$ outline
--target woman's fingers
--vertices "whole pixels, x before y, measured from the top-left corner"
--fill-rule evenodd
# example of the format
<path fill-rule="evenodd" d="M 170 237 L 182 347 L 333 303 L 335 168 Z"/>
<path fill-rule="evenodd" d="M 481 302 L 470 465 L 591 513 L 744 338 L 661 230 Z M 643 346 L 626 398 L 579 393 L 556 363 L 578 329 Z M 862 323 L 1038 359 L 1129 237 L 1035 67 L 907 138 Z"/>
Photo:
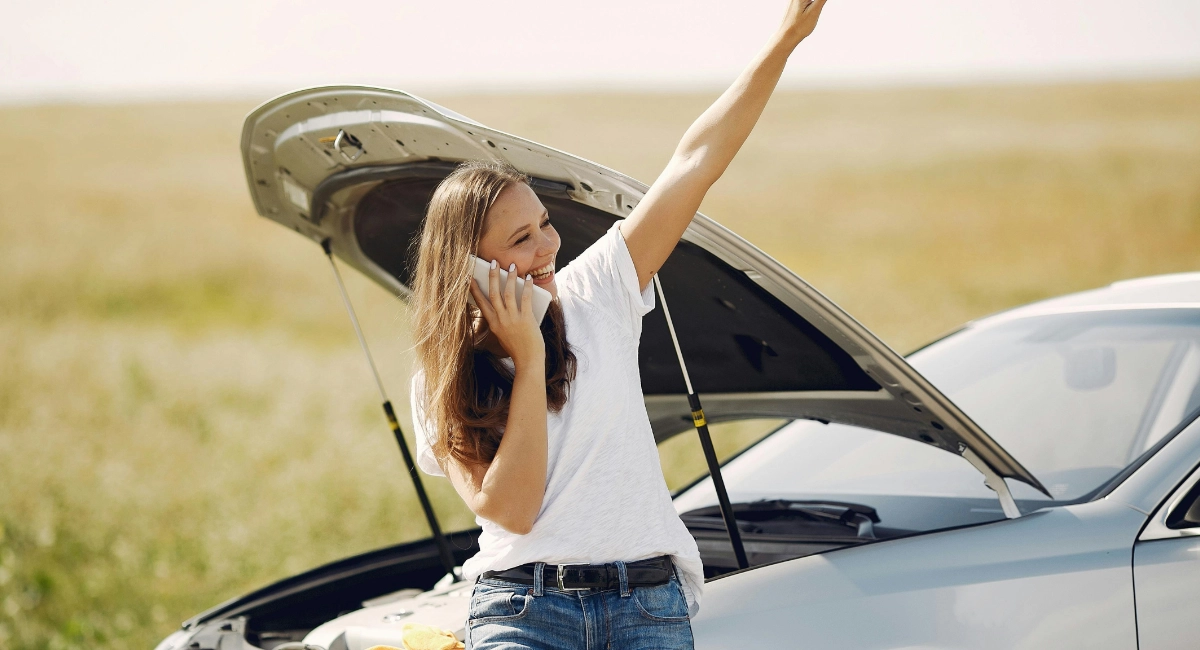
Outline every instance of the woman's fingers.
<path fill-rule="evenodd" d="M 814 27 L 817 20 L 827 0 L 812 0 L 805 9 L 805 13 L 808 18 L 810 18 L 811 22 Z"/>
<path fill-rule="evenodd" d="M 532 277 L 529 273 L 524 278 L 526 285 L 517 299 L 517 284 L 522 280 L 517 275 L 515 263 L 509 267 L 503 282 L 500 277 L 500 270 L 494 266 L 489 271 L 489 281 L 490 290 L 485 298 L 482 286 L 473 279 L 470 286 L 471 294 L 479 307 L 491 333 L 519 367 L 526 363 L 544 363 L 544 342 L 539 324 L 533 319 L 533 292 Z"/>
<path fill-rule="evenodd" d="M 497 260 L 493 260 L 489 272 L 489 287 L 488 298 L 494 310 L 498 311 L 503 305 L 500 290 L 500 280 Z"/>
<path fill-rule="evenodd" d="M 503 291 L 505 309 L 514 312 L 518 309 L 518 304 L 516 298 L 516 287 L 518 279 L 516 275 L 516 264 L 512 263 L 508 270 L 508 274 Z"/>
<path fill-rule="evenodd" d="M 532 305 L 533 287 L 531 274 L 527 274 L 525 278 L 525 282 L 520 302 L 521 306 L 522 315 L 532 319 L 532 314 L 533 310 Z"/>

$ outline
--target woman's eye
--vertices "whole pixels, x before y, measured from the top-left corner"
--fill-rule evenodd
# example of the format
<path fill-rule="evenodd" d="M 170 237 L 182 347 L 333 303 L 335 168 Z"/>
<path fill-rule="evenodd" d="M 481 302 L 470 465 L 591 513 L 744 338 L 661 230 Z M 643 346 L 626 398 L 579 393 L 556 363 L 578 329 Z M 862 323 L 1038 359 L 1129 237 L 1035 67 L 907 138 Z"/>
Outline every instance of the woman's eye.
<path fill-rule="evenodd" d="M 542 222 L 541 227 L 544 228 L 550 226 L 550 220 L 547 218 Z"/>
<path fill-rule="evenodd" d="M 516 244 L 520 244 L 528 240 L 530 236 L 526 235 L 522 235 L 515 243 Z"/>

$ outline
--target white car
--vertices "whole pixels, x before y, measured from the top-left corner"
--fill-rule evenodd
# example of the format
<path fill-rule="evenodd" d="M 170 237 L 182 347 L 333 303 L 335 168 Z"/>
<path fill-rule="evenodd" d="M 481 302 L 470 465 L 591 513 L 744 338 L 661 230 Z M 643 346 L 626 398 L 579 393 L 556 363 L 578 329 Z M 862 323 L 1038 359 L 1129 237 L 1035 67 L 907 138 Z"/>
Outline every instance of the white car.
<path fill-rule="evenodd" d="M 676 494 L 677 509 L 697 540 L 709 579 L 694 627 L 697 648 L 1195 648 L 1200 640 L 1189 614 L 1200 605 L 1200 302 L 1200 274 L 1148 278 L 1029 305 L 972 323 L 904 359 L 780 263 L 699 214 L 660 275 L 689 371 L 710 421 L 776 417 L 790 422 L 720 467 L 730 508 L 710 477 Z M 601 166 L 495 130 L 396 90 L 330 86 L 301 91 L 270 101 L 247 117 L 242 144 L 249 186 L 259 213 L 290 228 L 401 296 L 407 295 L 409 247 L 433 187 L 462 160 L 503 159 L 530 175 L 563 240 L 560 260 L 570 260 L 632 209 L 647 186 Z M 159 649 L 312 648 L 359 650 L 377 644 L 400 646 L 401 625 L 417 621 L 462 633 L 472 584 L 455 580 L 454 567 L 476 551 L 474 530 L 442 535 L 430 508 L 435 537 L 349 558 L 278 582 L 199 614 L 161 643 Z M 661 308 L 647 316 L 639 355 L 647 408 L 658 440 L 692 431 L 691 408 Z M 734 548 L 745 548 L 744 569 Z"/>

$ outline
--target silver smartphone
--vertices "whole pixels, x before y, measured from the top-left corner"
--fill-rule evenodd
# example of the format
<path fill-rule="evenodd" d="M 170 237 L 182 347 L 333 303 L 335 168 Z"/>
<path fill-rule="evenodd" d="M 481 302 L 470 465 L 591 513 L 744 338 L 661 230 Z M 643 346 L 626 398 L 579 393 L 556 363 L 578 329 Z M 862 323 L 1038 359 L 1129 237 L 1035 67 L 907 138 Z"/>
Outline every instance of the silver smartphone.
<path fill-rule="evenodd" d="M 537 286 L 517 275 L 516 296 L 519 302 L 523 297 L 523 292 L 526 286 L 533 290 L 532 303 L 536 323 L 541 323 L 552 299 L 550 292 Z M 485 297 L 490 297 L 490 282 L 489 273 L 491 264 L 476 256 L 471 256 L 474 264 L 472 276 L 479 286 Z M 499 268 L 499 276 L 501 292 L 506 285 L 509 274 L 507 270 Z M 474 296 L 469 296 L 470 303 L 475 306 Z"/>

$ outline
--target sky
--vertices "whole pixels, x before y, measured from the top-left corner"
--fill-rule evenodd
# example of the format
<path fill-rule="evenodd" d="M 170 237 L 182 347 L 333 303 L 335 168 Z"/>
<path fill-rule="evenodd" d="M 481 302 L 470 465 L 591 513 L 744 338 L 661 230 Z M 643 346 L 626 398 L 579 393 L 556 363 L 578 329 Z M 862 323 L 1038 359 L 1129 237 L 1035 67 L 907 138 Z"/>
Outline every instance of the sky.
<path fill-rule="evenodd" d="M 1 0 L 7 25 L 0 43 L 0 102 L 167 100 L 201 98 L 257 98 L 305 86 L 329 83 L 364 83 L 420 92 L 481 92 L 583 90 L 663 91 L 718 88 L 731 81 L 778 25 L 787 0 L 614 0 L 607 2 L 564 0 L 428 0 L 419 3 L 408 0 L 208 0 L 199 3 L 132 0 Z M 890 85 L 1080 80 L 1200 76 L 1200 0 L 829 0 L 817 30 L 791 57 L 783 86 Z"/>

